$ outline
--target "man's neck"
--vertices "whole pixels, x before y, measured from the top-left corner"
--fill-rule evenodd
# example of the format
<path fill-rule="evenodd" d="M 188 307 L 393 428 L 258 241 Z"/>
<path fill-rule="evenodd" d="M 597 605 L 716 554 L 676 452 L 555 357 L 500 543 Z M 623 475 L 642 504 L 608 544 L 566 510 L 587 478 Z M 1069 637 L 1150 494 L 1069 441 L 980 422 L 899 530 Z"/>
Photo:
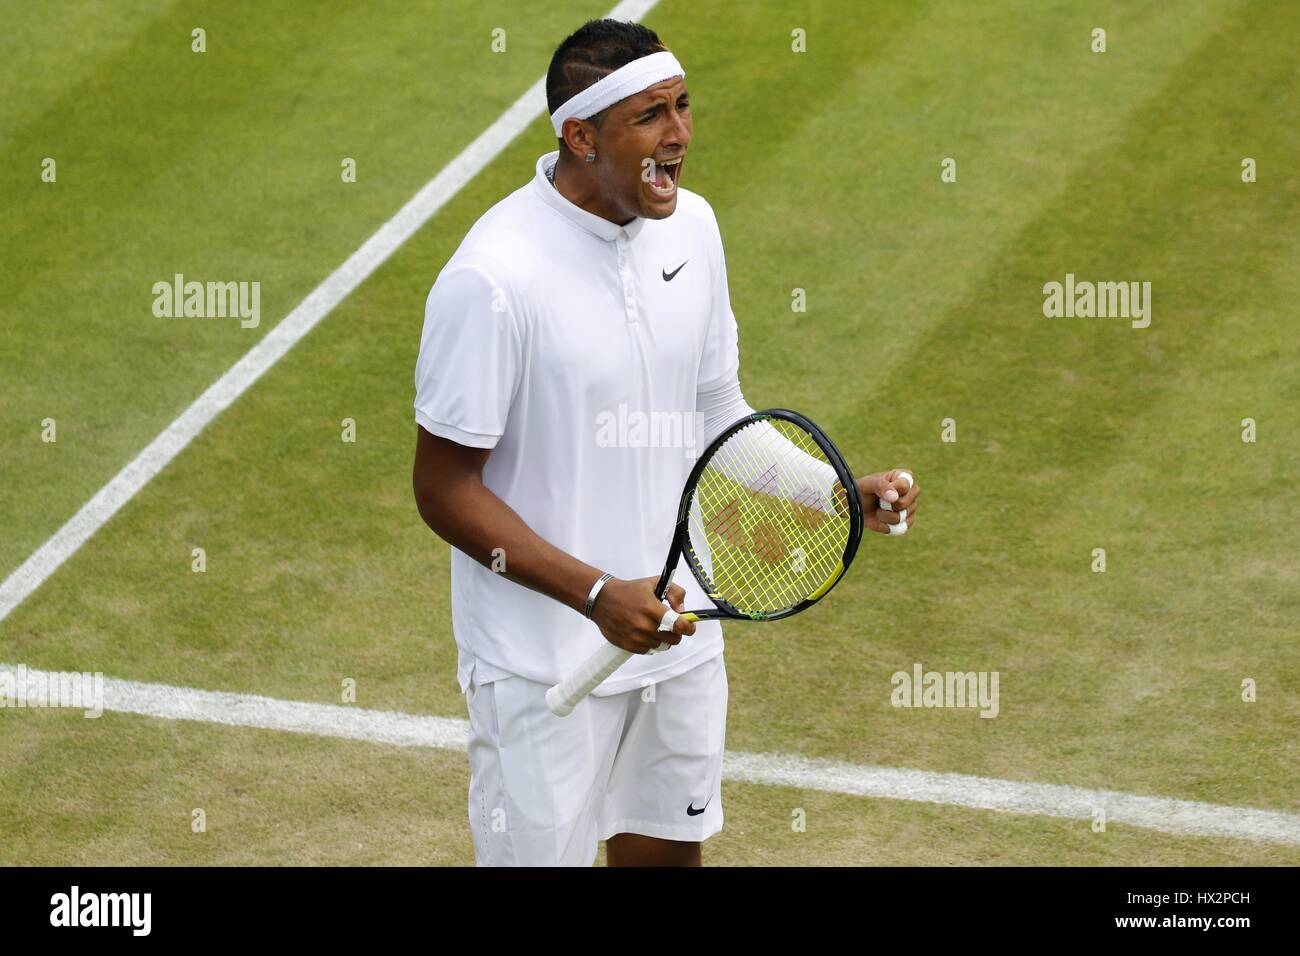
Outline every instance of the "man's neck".
<path fill-rule="evenodd" d="M 561 195 L 575 205 L 594 215 L 621 226 L 625 226 L 636 218 L 635 216 L 625 219 L 606 208 L 605 204 L 599 202 L 599 195 L 594 185 L 569 163 L 557 159 L 551 179 L 552 184 Z"/>

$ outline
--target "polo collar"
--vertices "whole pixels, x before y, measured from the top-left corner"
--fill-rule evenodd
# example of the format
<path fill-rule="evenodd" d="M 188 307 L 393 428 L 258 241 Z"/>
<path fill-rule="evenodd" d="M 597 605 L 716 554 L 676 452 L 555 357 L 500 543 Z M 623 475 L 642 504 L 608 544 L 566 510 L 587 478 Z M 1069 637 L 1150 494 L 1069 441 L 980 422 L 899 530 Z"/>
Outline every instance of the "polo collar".
<path fill-rule="evenodd" d="M 605 241 L 612 241 L 622 238 L 628 240 L 634 239 L 646 222 L 643 217 L 636 217 L 625 226 L 619 225 L 576 206 L 559 192 L 547 177 L 547 170 L 557 162 L 560 152 L 556 150 L 539 157 L 536 166 L 536 174 L 533 184 L 534 190 L 544 202 L 579 227 Z"/>

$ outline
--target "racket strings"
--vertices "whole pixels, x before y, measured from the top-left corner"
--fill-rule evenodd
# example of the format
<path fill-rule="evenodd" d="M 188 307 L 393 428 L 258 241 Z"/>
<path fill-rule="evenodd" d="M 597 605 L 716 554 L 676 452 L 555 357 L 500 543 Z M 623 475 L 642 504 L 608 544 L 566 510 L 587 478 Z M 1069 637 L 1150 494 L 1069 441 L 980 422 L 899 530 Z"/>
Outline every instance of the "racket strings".
<path fill-rule="evenodd" d="M 714 471 L 705 494 L 701 498 L 700 520 L 704 529 L 716 593 L 741 610 L 772 613 L 800 603 L 838 572 L 846 534 L 836 534 L 836 522 L 827 518 L 826 495 L 805 484 L 793 488 L 786 482 L 770 486 L 775 472 L 782 473 L 790 469 L 765 467 L 759 482 L 738 487 L 733 475 Z"/>
<path fill-rule="evenodd" d="M 776 419 L 750 423 L 736 432 L 719 447 L 702 470 L 691 501 L 689 545 L 693 557 L 711 584 L 711 592 L 745 613 L 770 615 L 805 601 L 839 574 L 851 530 L 849 510 L 834 467 L 810 434 L 792 422 Z"/>

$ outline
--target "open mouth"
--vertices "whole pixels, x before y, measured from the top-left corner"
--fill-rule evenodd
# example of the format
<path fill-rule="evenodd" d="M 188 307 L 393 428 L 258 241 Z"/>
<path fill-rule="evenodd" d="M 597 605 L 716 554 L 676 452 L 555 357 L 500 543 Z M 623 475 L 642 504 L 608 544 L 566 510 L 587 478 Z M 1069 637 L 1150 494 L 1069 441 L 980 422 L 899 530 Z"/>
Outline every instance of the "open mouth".
<path fill-rule="evenodd" d="M 676 190 L 683 157 L 678 157 L 661 164 L 656 164 L 653 179 L 646 183 L 653 194 L 665 198 L 673 196 Z"/>

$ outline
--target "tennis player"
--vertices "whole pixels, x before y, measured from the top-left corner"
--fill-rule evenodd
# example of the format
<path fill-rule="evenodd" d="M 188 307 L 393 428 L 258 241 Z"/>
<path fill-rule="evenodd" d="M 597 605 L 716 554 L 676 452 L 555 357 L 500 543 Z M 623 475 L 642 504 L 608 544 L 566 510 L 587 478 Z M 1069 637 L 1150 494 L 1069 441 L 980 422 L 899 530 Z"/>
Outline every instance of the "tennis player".
<path fill-rule="evenodd" d="M 709 203 L 679 185 L 693 132 L 684 70 L 651 29 L 609 19 L 589 22 L 558 46 L 547 73 L 547 99 L 559 149 L 538 158 L 533 179 L 488 210 L 469 231 L 429 292 L 415 377 L 417 438 L 413 485 L 421 516 L 452 548 L 452 618 L 470 726 L 469 818 L 478 865 L 591 865 L 605 839 L 609 865 L 700 865 L 701 842 L 722 828 L 721 773 L 728 691 L 720 624 L 679 620 L 671 633 L 657 631 L 666 609 L 653 593 L 692 461 L 725 426 L 751 411 L 739 387 L 737 338 L 719 228 Z M 555 717 L 544 702 L 545 692 L 604 642 L 639 653 L 566 718 Z M 867 510 L 866 525 L 879 533 L 904 532 L 914 519 L 919 487 L 901 468 L 857 480 L 864 502 L 885 499 L 895 510 Z M 674 609 L 708 605 L 683 564 L 667 597 Z"/>

